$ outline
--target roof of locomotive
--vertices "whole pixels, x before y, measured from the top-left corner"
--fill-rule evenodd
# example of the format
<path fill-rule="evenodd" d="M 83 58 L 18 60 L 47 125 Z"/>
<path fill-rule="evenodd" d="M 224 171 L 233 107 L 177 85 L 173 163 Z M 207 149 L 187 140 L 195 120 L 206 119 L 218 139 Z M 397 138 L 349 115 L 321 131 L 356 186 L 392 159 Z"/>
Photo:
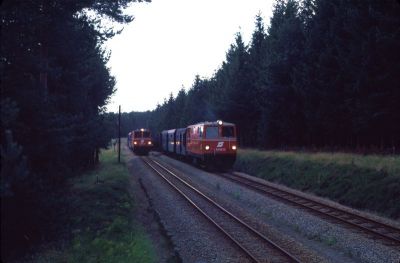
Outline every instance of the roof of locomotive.
<path fill-rule="evenodd" d="M 142 132 L 146 131 L 150 132 L 150 130 L 145 128 L 139 128 L 141 129 L 136 129 L 131 132 Z"/>
<path fill-rule="evenodd" d="M 227 122 L 224 122 L 220 120 L 219 120 L 212 122 L 207 121 L 201 122 L 193 125 L 187 126 L 189 127 L 199 125 L 208 125 L 213 126 L 211 125 L 219 126 L 217 125 L 230 126 L 235 126 L 235 124 Z"/>

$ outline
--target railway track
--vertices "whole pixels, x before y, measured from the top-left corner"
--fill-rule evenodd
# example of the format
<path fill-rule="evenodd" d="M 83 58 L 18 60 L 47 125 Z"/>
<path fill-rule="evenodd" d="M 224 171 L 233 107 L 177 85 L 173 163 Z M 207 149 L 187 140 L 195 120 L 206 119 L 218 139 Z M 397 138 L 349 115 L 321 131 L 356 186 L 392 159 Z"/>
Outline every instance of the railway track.
<path fill-rule="evenodd" d="M 224 208 L 205 194 L 172 171 L 158 162 L 148 157 L 143 157 L 142 160 L 158 175 L 164 180 L 212 224 L 220 232 L 227 238 L 250 260 L 256 262 L 300 262 L 300 260 L 275 243 L 267 237 L 232 213 Z"/>
<path fill-rule="evenodd" d="M 400 229 L 356 214 L 301 196 L 281 189 L 239 176 L 232 173 L 218 173 L 217 175 L 256 191 L 273 198 L 295 206 L 303 208 L 321 216 L 328 218 L 340 223 L 362 231 L 378 239 L 386 241 L 387 245 L 400 246 Z"/>

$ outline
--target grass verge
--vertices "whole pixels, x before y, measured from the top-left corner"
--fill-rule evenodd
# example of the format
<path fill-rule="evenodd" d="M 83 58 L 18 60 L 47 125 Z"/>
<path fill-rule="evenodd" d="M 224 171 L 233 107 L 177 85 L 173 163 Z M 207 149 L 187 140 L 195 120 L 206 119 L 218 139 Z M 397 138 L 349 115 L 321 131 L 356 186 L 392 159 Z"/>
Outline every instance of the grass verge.
<path fill-rule="evenodd" d="M 400 156 L 387 156 L 347 154 L 341 153 L 310 153 L 296 152 L 264 151 L 240 149 L 234 168 L 240 171 L 294 188 L 316 194 L 355 208 L 377 212 L 379 214 L 396 219 L 400 219 Z"/>
<path fill-rule="evenodd" d="M 72 241 L 66 242 L 62 249 L 47 249 L 36 256 L 34 262 L 135 262 L 156 262 L 154 248 L 142 229 L 133 219 L 134 206 L 133 199 L 128 190 L 128 170 L 124 164 L 118 164 L 116 154 L 111 150 L 102 150 L 99 168 L 78 178 L 71 180 L 70 192 L 65 196 L 67 207 L 63 207 L 67 212 L 66 226 Z"/>

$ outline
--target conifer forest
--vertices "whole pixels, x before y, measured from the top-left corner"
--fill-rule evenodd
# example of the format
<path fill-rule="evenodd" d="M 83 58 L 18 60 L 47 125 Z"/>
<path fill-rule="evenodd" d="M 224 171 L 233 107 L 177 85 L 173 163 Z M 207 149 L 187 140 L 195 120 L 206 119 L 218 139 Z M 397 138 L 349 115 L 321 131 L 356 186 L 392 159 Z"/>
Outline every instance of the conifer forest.
<path fill-rule="evenodd" d="M 154 131 L 186 126 L 200 121 L 220 119 L 236 123 L 241 146 L 265 148 L 319 148 L 399 152 L 400 141 L 400 4 L 396 1 L 301 0 L 278 0 L 275 4 L 273 14 L 268 27 L 259 14 L 255 19 L 255 27 L 250 44 L 243 43 L 241 33 L 237 33 L 235 42 L 227 49 L 226 58 L 211 78 L 197 77 L 188 91 L 182 89 L 175 97 L 171 95 L 153 111 L 142 113 L 125 113 L 125 135 L 133 127 L 147 126 Z"/>
<path fill-rule="evenodd" d="M 250 42 L 245 44 L 239 31 L 234 42 L 227 48 L 226 57 L 211 77 L 196 76 L 191 87 L 182 88 L 176 96 L 171 95 L 152 111 L 122 113 L 122 137 L 135 128 L 149 128 L 155 137 L 162 130 L 190 125 L 202 121 L 214 121 L 219 119 L 237 124 L 239 147 L 270 149 L 321 149 L 398 154 L 400 150 L 400 3 L 396 0 L 276 0 L 270 21 L 263 21 L 262 12 L 254 18 L 254 31 Z M 100 24 L 103 17 L 119 25 L 129 23 L 134 19 L 122 12 L 133 0 L 52 0 L 40 1 L 6 0 L 1 3 L 1 202 L 1 250 L 3 255 L 18 246 L 18 253 L 29 248 L 31 244 L 48 239 L 60 232 L 53 222 L 62 222 L 62 217 L 56 209 L 63 204 L 57 195 L 66 188 L 66 181 L 96 167 L 100 149 L 106 147 L 111 139 L 116 137 L 117 114 L 106 112 L 106 106 L 115 90 L 116 81 L 107 66 L 110 52 L 101 47 L 103 43 L 119 32 Z M 6 254 L 10 258 L 17 256 Z"/>

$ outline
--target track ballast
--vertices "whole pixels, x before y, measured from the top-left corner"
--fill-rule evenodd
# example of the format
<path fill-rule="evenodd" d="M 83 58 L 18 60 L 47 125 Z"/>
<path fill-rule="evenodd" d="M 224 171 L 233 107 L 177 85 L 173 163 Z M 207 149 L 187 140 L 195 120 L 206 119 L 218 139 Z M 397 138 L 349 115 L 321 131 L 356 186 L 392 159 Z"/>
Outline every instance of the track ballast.
<path fill-rule="evenodd" d="M 174 172 L 169 169 L 158 162 L 148 157 L 145 157 L 141 159 L 158 175 L 165 181 L 186 200 L 214 226 L 220 232 L 241 250 L 246 257 L 252 261 L 257 262 L 299 262 L 301 261 L 278 245 L 235 215 L 224 208 L 194 186 L 190 184 Z"/>

